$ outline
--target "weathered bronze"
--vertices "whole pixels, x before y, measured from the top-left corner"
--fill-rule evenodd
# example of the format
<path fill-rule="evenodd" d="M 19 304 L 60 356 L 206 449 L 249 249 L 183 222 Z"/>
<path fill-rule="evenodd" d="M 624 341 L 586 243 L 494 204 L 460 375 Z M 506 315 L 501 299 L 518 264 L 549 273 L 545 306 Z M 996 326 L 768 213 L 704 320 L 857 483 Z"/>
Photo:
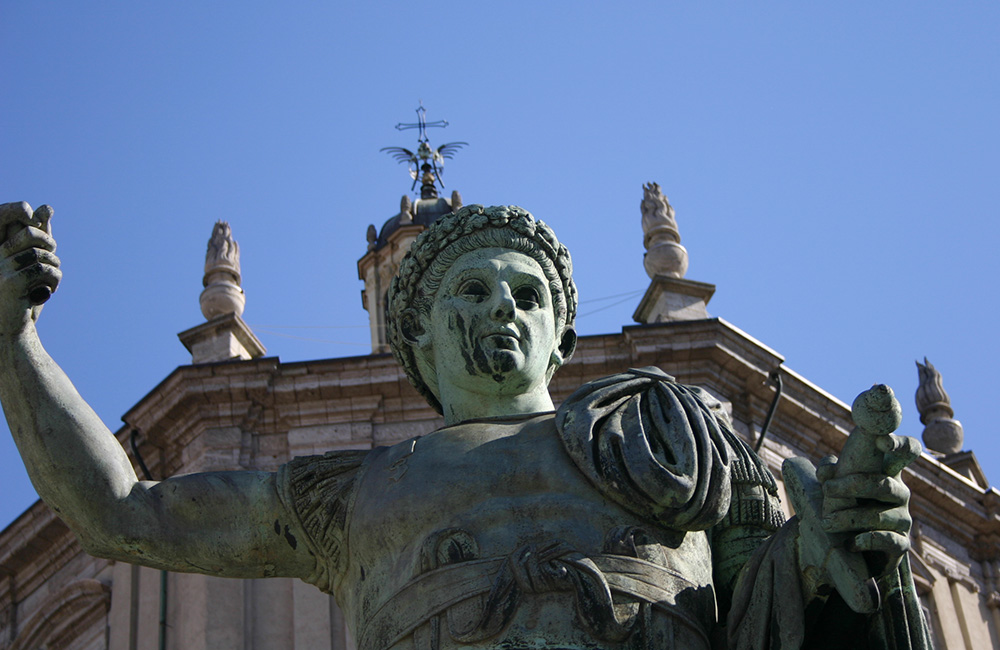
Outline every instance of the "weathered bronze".
<path fill-rule="evenodd" d="M 574 353 L 576 297 L 569 254 L 549 228 L 518 207 L 467 206 L 441 219 L 417 239 L 390 291 L 390 341 L 413 384 L 446 419 L 444 429 L 393 446 L 294 459 L 277 472 L 220 472 L 173 477 L 157 483 L 138 481 L 122 449 L 40 345 L 34 326 L 39 310 L 27 299 L 29 287 L 41 284 L 54 290 L 60 278 L 54 242 L 45 222 L 24 203 L 0 205 L 0 224 L 8 235 L 0 259 L 0 398 L 23 459 L 40 494 L 95 555 L 162 568 L 234 577 L 297 576 L 336 596 L 361 650 L 444 648 L 784 649 L 805 647 L 930 648 L 907 566 L 909 493 L 899 473 L 920 451 L 915 440 L 896 436 L 898 404 L 885 386 L 863 394 L 854 408 L 857 423 L 842 460 L 828 459 L 817 469 L 801 458 L 787 462 L 784 477 L 799 516 L 784 522 L 774 478 L 733 428 L 719 401 L 700 388 L 680 384 L 657 368 L 636 368 L 582 386 L 556 410 L 547 390 L 551 375 Z"/>

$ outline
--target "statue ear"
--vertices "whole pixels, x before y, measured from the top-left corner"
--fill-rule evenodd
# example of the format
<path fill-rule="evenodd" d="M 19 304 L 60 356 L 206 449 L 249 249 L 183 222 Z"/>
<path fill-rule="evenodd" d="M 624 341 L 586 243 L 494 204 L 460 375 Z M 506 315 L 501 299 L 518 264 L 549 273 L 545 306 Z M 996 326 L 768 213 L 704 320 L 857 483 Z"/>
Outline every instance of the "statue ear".
<path fill-rule="evenodd" d="M 399 326 L 400 332 L 405 341 L 411 345 L 417 347 L 424 347 L 429 341 L 429 336 L 425 330 L 421 321 L 419 313 L 415 309 L 409 308 L 404 310 L 400 317 L 400 322 Z"/>
<path fill-rule="evenodd" d="M 563 333 L 558 349 L 562 358 L 562 363 L 565 364 L 572 356 L 574 354 L 577 343 L 577 336 L 574 329 L 571 327 L 567 327 Z"/>

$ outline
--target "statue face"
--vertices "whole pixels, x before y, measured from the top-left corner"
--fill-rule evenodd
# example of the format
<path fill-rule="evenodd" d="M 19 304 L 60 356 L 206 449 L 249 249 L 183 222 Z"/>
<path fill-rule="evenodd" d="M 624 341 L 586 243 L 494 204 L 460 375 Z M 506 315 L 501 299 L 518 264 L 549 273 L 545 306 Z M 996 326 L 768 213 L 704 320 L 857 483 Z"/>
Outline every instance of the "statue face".
<path fill-rule="evenodd" d="M 460 257 L 446 273 L 435 296 L 430 319 L 424 322 L 424 340 L 429 344 L 439 387 L 449 382 L 466 390 L 483 395 L 516 395 L 547 383 L 547 370 L 557 345 L 557 334 L 552 299 L 545 274 L 535 260 L 520 252 L 498 248 L 474 250 Z"/>

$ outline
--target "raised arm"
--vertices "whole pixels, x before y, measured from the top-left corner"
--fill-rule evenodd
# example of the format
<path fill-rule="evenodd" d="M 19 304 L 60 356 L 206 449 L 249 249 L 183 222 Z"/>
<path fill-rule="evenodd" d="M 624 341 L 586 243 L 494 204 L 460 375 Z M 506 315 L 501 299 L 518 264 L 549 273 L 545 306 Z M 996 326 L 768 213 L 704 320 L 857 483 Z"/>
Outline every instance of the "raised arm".
<path fill-rule="evenodd" d="M 71 527 L 86 550 L 92 554 L 166 569 L 235 577 L 308 576 L 316 565 L 305 545 L 293 542 L 304 537 L 293 517 L 287 513 L 278 497 L 275 474 L 263 472 L 222 472 L 182 476 L 159 482 L 139 482 L 123 449 L 41 345 L 34 325 L 40 310 L 27 296 L 48 295 L 38 287 L 55 290 L 61 276 L 48 221 L 50 209 L 34 211 L 25 203 L 0 204 L 0 380 L 0 402 L 32 482 L 42 499 Z"/>

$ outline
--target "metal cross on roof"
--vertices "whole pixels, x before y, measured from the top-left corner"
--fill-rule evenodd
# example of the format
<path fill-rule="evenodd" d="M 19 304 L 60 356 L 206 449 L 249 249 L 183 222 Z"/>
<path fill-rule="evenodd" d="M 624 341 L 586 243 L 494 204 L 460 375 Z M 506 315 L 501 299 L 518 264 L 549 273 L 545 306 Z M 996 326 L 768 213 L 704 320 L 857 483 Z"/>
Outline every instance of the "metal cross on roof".
<path fill-rule="evenodd" d="M 415 188 L 419 180 L 421 184 L 421 198 L 437 197 L 435 183 L 445 188 L 441 177 L 445 158 L 452 159 L 457 150 L 469 143 L 463 142 L 453 142 L 442 145 L 435 150 L 430 146 L 426 131 L 427 127 L 448 127 L 447 119 L 428 123 L 425 118 L 426 110 L 421 103 L 417 110 L 418 123 L 400 123 L 395 126 L 397 130 L 419 129 L 418 146 L 416 152 L 400 147 L 385 147 L 379 150 L 388 152 L 398 162 L 407 164 L 412 181 L 411 190 Z"/>
<path fill-rule="evenodd" d="M 402 131 L 417 128 L 419 132 L 418 142 L 428 142 L 426 128 L 431 127 L 438 127 L 443 128 L 449 125 L 448 120 L 438 120 L 434 122 L 428 123 L 425 118 L 427 110 L 423 107 L 421 99 L 419 107 L 415 110 L 418 116 L 418 123 L 399 123 L 395 125 L 396 129 Z"/>

